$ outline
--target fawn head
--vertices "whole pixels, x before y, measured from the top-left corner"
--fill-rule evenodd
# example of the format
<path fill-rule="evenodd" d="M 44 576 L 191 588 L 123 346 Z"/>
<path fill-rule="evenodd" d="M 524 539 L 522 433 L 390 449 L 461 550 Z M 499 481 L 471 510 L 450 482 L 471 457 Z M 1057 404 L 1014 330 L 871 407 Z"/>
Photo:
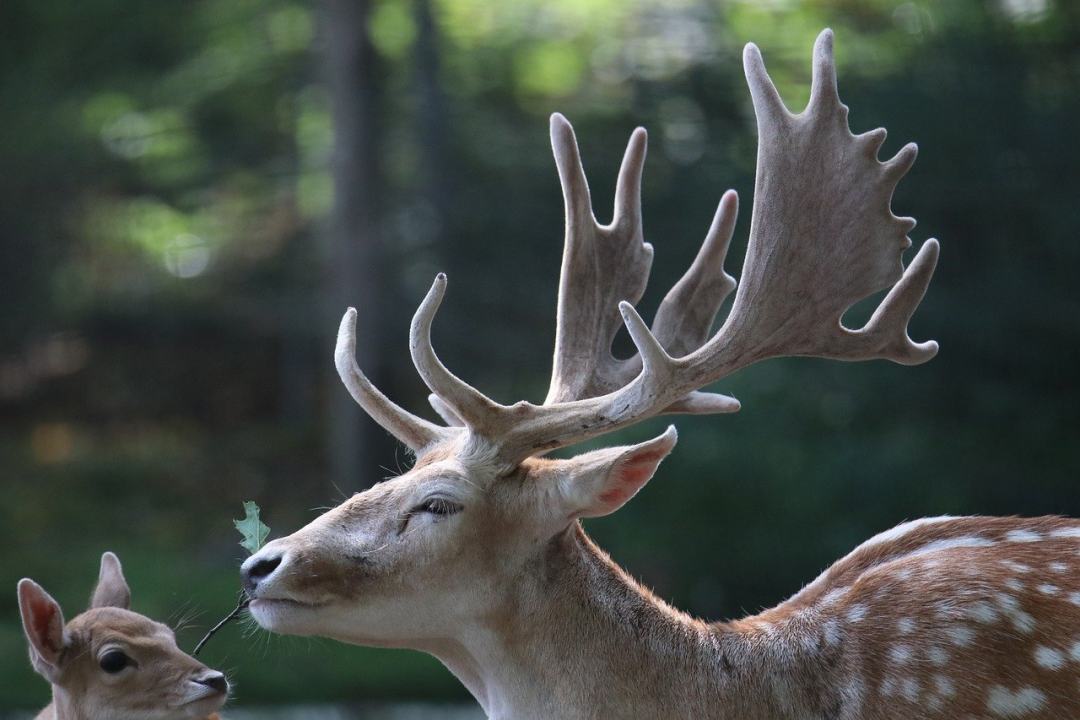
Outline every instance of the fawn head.
<path fill-rule="evenodd" d="M 748 365 L 772 357 L 799 355 L 854 361 L 882 358 L 905 364 L 926 362 L 937 352 L 936 342 L 913 343 L 906 328 L 931 279 L 939 247 L 929 239 L 905 268 L 902 259 L 914 221 L 891 213 L 892 190 L 915 161 L 914 144 L 882 163 L 876 157 L 886 135 L 883 129 L 853 136 L 837 93 L 831 31 L 825 30 L 815 44 L 811 98 L 805 112 L 789 113 L 767 74 L 758 48 L 748 44 L 743 58 L 760 134 L 753 215 L 741 282 L 726 319 L 713 334 L 714 320 L 736 282 L 723 268 L 737 213 L 736 193 L 725 192 L 696 260 L 663 299 L 650 330 L 634 307 L 645 291 L 654 249 L 643 241 L 640 192 L 647 137 L 640 127 L 632 133 L 618 177 L 612 223 L 597 223 L 573 130 L 561 114 L 551 117 L 551 139 L 563 193 L 566 222 L 552 379 L 544 403 L 499 404 L 451 373 L 436 355 L 430 338 L 433 319 L 447 287 L 440 273 L 414 316 L 409 336 L 412 360 L 444 425 L 422 419 L 394 404 L 365 377 L 355 363 L 356 311 L 349 309 L 340 326 L 334 362 L 345 386 L 366 412 L 417 455 L 411 471 L 360 493 L 292 535 L 272 542 L 244 563 L 242 571 L 254 618 L 265 628 L 280 632 L 323 635 L 358 643 L 424 647 L 424 640 L 453 637 L 452 628 L 496 613 L 530 572 L 540 572 L 551 541 L 584 517 L 612 513 L 644 486 L 676 442 L 674 428 L 641 445 L 599 450 L 570 459 L 544 459 L 542 455 L 663 414 L 732 413 L 740 408 L 735 398 L 699 390 Z M 853 304 L 884 289 L 891 289 L 864 328 L 851 330 L 840 319 Z M 611 344 L 624 325 L 638 352 L 627 360 L 614 357 Z"/>
<path fill-rule="evenodd" d="M 171 628 L 129 610 L 130 592 L 117 556 L 108 551 L 102 555 L 99 578 L 88 609 L 66 624 L 59 604 L 35 581 L 25 578 L 18 583 L 19 607 L 34 669 L 54 686 L 54 700 L 77 709 L 80 717 L 116 720 L 176 720 L 208 717 L 225 703 L 229 687 L 224 674 L 210 669 L 178 648 Z"/>

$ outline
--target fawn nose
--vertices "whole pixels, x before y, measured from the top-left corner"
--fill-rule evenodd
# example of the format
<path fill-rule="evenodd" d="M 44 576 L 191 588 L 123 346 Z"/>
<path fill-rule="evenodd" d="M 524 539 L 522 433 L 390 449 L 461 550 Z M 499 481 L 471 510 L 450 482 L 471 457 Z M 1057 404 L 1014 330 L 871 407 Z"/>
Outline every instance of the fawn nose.
<path fill-rule="evenodd" d="M 229 686 L 227 679 L 223 673 L 215 671 L 210 671 L 194 679 L 196 683 L 203 685 L 219 693 L 224 694 L 228 692 Z"/>
<path fill-rule="evenodd" d="M 241 567 L 242 580 L 244 587 L 248 594 L 253 596 L 260 583 L 272 574 L 281 564 L 283 557 L 283 553 L 274 553 L 263 557 L 253 556 Z"/>

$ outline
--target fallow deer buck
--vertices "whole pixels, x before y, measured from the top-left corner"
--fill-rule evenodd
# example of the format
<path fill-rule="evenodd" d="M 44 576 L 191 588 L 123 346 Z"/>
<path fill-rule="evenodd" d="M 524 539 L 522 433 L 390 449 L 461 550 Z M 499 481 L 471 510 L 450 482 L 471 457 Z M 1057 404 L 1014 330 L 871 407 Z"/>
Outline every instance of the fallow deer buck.
<path fill-rule="evenodd" d="M 342 321 L 334 360 L 344 383 L 362 408 L 417 455 L 412 470 L 360 493 L 288 537 L 273 541 L 244 563 L 242 571 L 256 622 L 273 632 L 330 637 L 353 644 L 415 648 L 436 656 L 462 681 L 492 718 L 718 718 L 734 720 L 911 720 L 915 718 L 1080 718 L 1080 522 L 1051 518 L 937 518 L 907 523 L 867 541 L 782 605 L 744 620 L 710 624 L 674 610 L 631 579 L 588 539 L 578 520 L 612 513 L 641 489 L 676 443 L 675 429 L 640 445 L 596 450 L 571 459 L 543 459 L 545 453 L 666 413 L 729 413 L 740 408 L 735 399 L 698 390 L 758 360 L 792 355 L 919 364 L 936 355 L 935 342 L 912 343 L 906 325 L 930 282 L 939 247 L 928 239 L 905 269 L 900 261 L 915 221 L 891 213 L 892 190 L 916 158 L 912 144 L 884 163 L 876 159 L 886 131 L 851 135 L 836 86 L 831 33 L 825 30 L 814 45 L 812 94 L 804 113 L 786 110 L 754 45 L 745 48 L 744 63 L 760 135 L 753 215 L 742 280 L 727 319 L 710 339 L 714 316 L 735 284 L 722 267 L 735 222 L 736 195 L 725 193 L 698 257 L 660 305 L 651 332 L 633 307 L 644 291 L 653 249 L 643 242 L 639 194 L 646 139 L 643 129 L 633 132 L 620 170 L 612 224 L 597 224 L 572 128 L 557 114 L 550 126 L 567 216 L 552 381 L 544 404 L 499 405 L 451 373 L 434 353 L 429 332 L 447 283 L 440 274 L 414 317 L 409 340 L 413 360 L 447 426 L 435 425 L 396 406 L 369 382 L 354 362 L 356 312 L 350 308 Z M 885 288 L 891 289 L 864 328 L 849 331 L 839 321 L 851 305 Z M 639 351 L 628 361 L 613 358 L 611 344 L 622 322 Z"/>
<path fill-rule="evenodd" d="M 60 605 L 32 579 L 22 579 L 18 585 L 18 601 L 33 668 L 52 684 L 53 700 L 35 720 L 219 720 L 216 712 L 226 702 L 229 686 L 224 675 L 203 665 L 177 647 L 172 629 L 129 610 L 130 592 L 117 557 L 108 551 L 101 558 L 99 578 L 88 609 L 65 624 Z"/>

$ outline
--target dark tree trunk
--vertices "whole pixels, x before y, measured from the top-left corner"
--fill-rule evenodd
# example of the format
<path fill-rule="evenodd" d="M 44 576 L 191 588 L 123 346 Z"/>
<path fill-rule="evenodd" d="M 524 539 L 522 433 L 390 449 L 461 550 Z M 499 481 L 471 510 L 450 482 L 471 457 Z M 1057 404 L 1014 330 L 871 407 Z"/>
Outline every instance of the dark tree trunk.
<path fill-rule="evenodd" d="M 375 86 L 374 51 L 370 44 L 368 23 L 370 7 L 369 0 L 324 0 L 322 10 L 326 78 L 331 100 L 334 129 L 333 164 L 334 202 L 327 234 L 326 253 L 326 325 L 332 336 L 347 305 L 359 310 L 357 349 L 359 364 L 370 374 L 376 362 L 380 325 L 378 304 L 381 255 L 377 227 L 373 209 L 379 182 L 375 151 L 377 91 Z M 361 411 L 336 379 L 330 385 L 328 442 L 329 460 L 333 481 L 343 493 L 369 485 L 365 480 L 371 453 L 367 438 L 368 424 L 361 421 Z M 329 363 L 331 344 L 327 343 L 327 358 Z"/>
<path fill-rule="evenodd" d="M 448 173 L 446 166 L 447 130 L 447 115 L 445 98 L 440 84 L 439 43 L 438 29 L 432 13 L 431 0 L 414 0 L 414 11 L 418 32 L 415 53 L 415 74 L 418 116 L 417 133 L 421 154 L 422 194 L 435 218 L 434 231 L 431 243 L 438 253 L 443 246 L 449 202 L 447 189 Z"/>

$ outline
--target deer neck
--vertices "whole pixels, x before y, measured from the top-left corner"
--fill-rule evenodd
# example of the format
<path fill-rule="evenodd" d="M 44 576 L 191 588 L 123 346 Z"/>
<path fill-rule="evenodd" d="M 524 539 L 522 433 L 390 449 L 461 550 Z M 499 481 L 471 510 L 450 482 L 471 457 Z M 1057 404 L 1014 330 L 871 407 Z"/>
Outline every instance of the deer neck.
<path fill-rule="evenodd" d="M 598 549 L 576 524 L 551 541 L 534 568 L 525 568 L 514 585 L 501 612 L 466 629 L 457 640 L 428 648 L 467 686 L 490 718 L 567 718 L 693 717 L 723 720 L 781 720 L 803 712 L 793 675 L 803 684 L 815 685 L 805 667 L 773 668 L 772 653 L 754 629 L 754 623 L 708 625 L 666 605 L 636 583 Z"/>
<path fill-rule="evenodd" d="M 35 718 L 35 720 L 83 720 L 77 708 L 70 698 L 65 692 L 55 685 L 52 685 L 53 697 L 52 702 L 41 711 Z"/>

